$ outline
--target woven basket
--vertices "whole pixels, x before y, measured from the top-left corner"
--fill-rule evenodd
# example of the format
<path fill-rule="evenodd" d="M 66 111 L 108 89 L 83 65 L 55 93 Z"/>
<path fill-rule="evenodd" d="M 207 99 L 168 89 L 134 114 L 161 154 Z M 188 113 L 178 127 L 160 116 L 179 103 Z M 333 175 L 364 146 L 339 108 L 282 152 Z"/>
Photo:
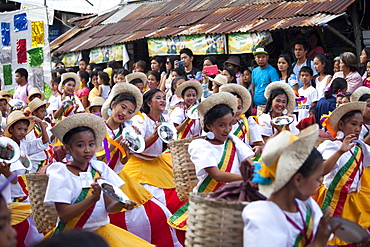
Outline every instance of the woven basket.
<path fill-rule="evenodd" d="M 198 183 L 198 179 L 196 175 L 195 167 L 191 160 L 190 161 L 190 156 L 188 152 L 188 145 L 192 140 L 200 138 L 205 138 L 203 137 L 192 137 L 194 138 L 189 138 L 178 140 L 170 141 L 170 146 L 172 161 L 174 177 L 175 186 L 177 194 L 180 200 L 183 201 L 187 200 L 189 194 Z"/>
<path fill-rule="evenodd" d="M 244 226 L 241 214 L 243 209 L 249 202 L 231 202 L 221 199 L 209 199 L 205 193 L 198 194 L 194 193 L 190 193 L 185 245 L 188 247 L 228 247 L 232 246 L 234 247 L 243 246 L 243 228 Z"/>
<path fill-rule="evenodd" d="M 37 228 L 40 233 L 48 232 L 53 229 L 56 225 L 58 215 L 56 209 L 52 206 L 48 206 L 43 203 L 48 182 L 48 176 L 43 174 L 44 175 L 38 174 L 27 174 L 26 177 L 29 194 L 29 197 L 33 214 L 34 220 Z"/>

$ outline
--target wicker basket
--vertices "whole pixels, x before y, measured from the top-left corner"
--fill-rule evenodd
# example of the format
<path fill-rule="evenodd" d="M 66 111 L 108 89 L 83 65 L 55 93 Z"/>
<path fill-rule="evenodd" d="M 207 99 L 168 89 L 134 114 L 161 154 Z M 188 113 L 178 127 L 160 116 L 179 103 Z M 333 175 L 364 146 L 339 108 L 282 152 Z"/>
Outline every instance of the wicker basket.
<path fill-rule="evenodd" d="M 56 225 L 58 215 L 54 206 L 48 206 L 43 203 L 48 182 L 48 176 L 43 174 L 44 175 L 38 174 L 26 174 L 27 185 L 29 190 L 29 196 L 32 210 L 35 223 L 37 228 L 40 233 L 48 232 L 53 229 Z"/>
<path fill-rule="evenodd" d="M 196 175 L 195 167 L 191 160 L 190 161 L 190 156 L 188 152 L 188 145 L 192 140 L 200 138 L 205 138 L 203 137 L 192 137 L 194 138 L 189 138 L 178 140 L 170 141 L 170 146 L 172 161 L 175 185 L 177 194 L 180 200 L 184 201 L 188 199 L 188 195 L 198 183 L 198 179 Z"/>
<path fill-rule="evenodd" d="M 232 247 L 243 246 L 243 222 L 241 214 L 243 209 L 249 202 L 231 202 L 221 199 L 211 199 L 207 198 L 207 194 L 201 193 L 202 194 L 190 193 L 189 203 L 185 245 L 188 247 L 227 247 L 234 246 Z"/>

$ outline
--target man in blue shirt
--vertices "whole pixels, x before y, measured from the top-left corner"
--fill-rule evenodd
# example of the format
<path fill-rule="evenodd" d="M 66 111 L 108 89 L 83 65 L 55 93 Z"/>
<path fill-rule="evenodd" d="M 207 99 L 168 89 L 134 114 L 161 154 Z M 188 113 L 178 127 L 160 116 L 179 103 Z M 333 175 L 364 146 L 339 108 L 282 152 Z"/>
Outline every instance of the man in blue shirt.
<path fill-rule="evenodd" d="M 293 70 L 293 72 L 296 76 L 298 80 L 298 86 L 299 88 L 303 87 L 303 83 L 300 79 L 299 74 L 300 69 L 304 66 L 306 66 L 310 67 L 313 71 L 313 76 L 317 75 L 316 69 L 315 71 L 313 61 L 307 58 L 308 48 L 308 44 L 302 39 L 298 39 L 298 40 L 294 42 L 293 46 L 294 50 L 294 54 L 296 58 L 297 61 L 292 64 Z"/>
<path fill-rule="evenodd" d="M 267 86 L 272 82 L 280 80 L 277 70 L 273 66 L 269 65 L 268 61 L 269 57 L 268 52 L 262 47 L 258 47 L 253 53 L 255 61 L 259 67 L 255 68 L 252 72 L 252 90 L 254 105 L 258 108 L 260 106 L 264 107 L 266 103 L 267 99 L 264 97 L 264 93 Z M 264 109 L 258 109 L 259 112 Z"/>

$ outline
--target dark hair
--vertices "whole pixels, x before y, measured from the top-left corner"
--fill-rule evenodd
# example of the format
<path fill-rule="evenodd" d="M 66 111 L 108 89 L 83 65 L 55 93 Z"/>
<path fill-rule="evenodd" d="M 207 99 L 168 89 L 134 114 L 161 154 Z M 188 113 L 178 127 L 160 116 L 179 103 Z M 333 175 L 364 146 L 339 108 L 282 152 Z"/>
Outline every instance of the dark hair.
<path fill-rule="evenodd" d="M 150 59 L 150 62 L 154 60 L 158 62 L 158 64 L 159 62 L 160 72 L 165 71 L 165 59 L 162 57 L 156 55 L 154 56 Z"/>
<path fill-rule="evenodd" d="M 327 75 L 332 73 L 332 67 L 331 63 L 327 57 L 325 56 L 327 55 L 322 54 L 318 54 L 314 57 L 317 58 L 321 63 L 325 63 L 324 70 L 323 74 Z"/>
<path fill-rule="evenodd" d="M 28 79 L 28 71 L 24 68 L 18 68 L 15 72 L 15 73 L 19 73 L 21 77 L 25 77 L 26 82 Z"/>
<path fill-rule="evenodd" d="M 86 81 L 86 84 L 89 80 L 89 76 L 88 72 L 84 71 L 79 71 L 79 76 Z"/>
<path fill-rule="evenodd" d="M 347 86 L 347 81 L 343 78 L 336 77 L 331 83 L 331 86 L 330 86 L 328 91 L 325 91 L 324 95 L 326 99 L 327 99 L 331 98 L 333 94 L 337 94 L 339 90 L 342 90 L 346 88 Z"/>
<path fill-rule="evenodd" d="M 132 103 L 135 107 L 135 109 L 137 105 L 135 97 L 131 94 L 129 93 L 123 92 L 118 94 L 112 99 L 110 107 L 112 108 L 115 105 L 124 100 L 126 100 Z"/>
<path fill-rule="evenodd" d="M 364 50 L 368 58 L 367 61 L 368 62 L 370 58 L 370 47 L 366 47 L 362 50 Z"/>
<path fill-rule="evenodd" d="M 160 92 L 164 93 L 159 89 L 152 89 L 150 90 L 145 93 L 144 92 L 143 99 L 143 104 L 141 110 L 141 111 L 147 114 L 151 113 L 150 112 L 150 108 L 147 103 L 151 101 L 153 97 L 156 93 Z"/>
<path fill-rule="evenodd" d="M 125 69 L 121 69 L 117 70 L 116 74 L 119 75 L 117 74 L 121 74 L 125 76 L 129 74 L 129 71 Z"/>
<path fill-rule="evenodd" d="M 76 134 L 81 132 L 88 131 L 92 133 L 93 133 L 95 140 L 95 135 L 94 131 L 90 128 L 83 126 L 79 126 L 81 127 L 77 127 L 70 130 L 64 135 L 63 140 L 62 140 L 64 144 L 69 144 L 72 139 L 72 137 Z"/>
<path fill-rule="evenodd" d="M 236 79 L 236 75 L 234 70 L 230 68 L 224 68 L 223 70 L 229 71 L 227 72 L 229 73 L 231 77 L 233 77 L 232 81 L 230 82 L 233 83 L 237 83 Z"/>
<path fill-rule="evenodd" d="M 61 81 L 61 76 L 58 76 L 53 79 L 54 83 L 55 83 L 59 84 Z"/>
<path fill-rule="evenodd" d="M 91 246 L 102 247 L 109 247 L 108 243 L 102 237 L 95 233 L 86 231 L 78 230 L 74 230 L 72 231 L 68 231 L 62 232 L 55 234 L 50 238 L 46 239 L 42 241 L 33 247 L 64 247 L 66 246 L 71 247 L 87 247 Z"/>
<path fill-rule="evenodd" d="M 96 68 L 96 63 L 90 63 L 89 62 L 88 67 L 89 65 L 92 71 Z"/>
<path fill-rule="evenodd" d="M 350 103 L 350 99 L 351 95 L 350 93 L 345 93 L 343 97 L 343 98 L 347 98 L 349 101 Z"/>
<path fill-rule="evenodd" d="M 203 120 L 204 126 L 203 128 L 205 132 L 209 132 L 210 130 L 205 126 L 210 125 L 213 123 L 218 119 L 221 118 L 230 113 L 233 115 L 234 115 L 232 108 L 225 104 L 218 104 L 210 109 L 205 115 Z"/>
<path fill-rule="evenodd" d="M 160 73 L 157 71 L 152 70 L 148 72 L 148 76 L 151 75 L 153 75 L 159 83 L 160 81 Z"/>
<path fill-rule="evenodd" d="M 144 69 L 144 73 L 146 73 L 147 69 L 147 65 L 145 61 L 141 60 L 140 60 L 135 63 L 136 65 L 137 66 L 138 66 Z"/>
<path fill-rule="evenodd" d="M 189 57 L 193 57 L 194 56 L 192 50 L 188 48 L 184 48 L 182 49 L 181 49 L 179 53 L 180 55 L 184 53 L 188 55 Z"/>
<path fill-rule="evenodd" d="M 107 66 L 112 68 L 113 70 L 118 69 L 121 67 L 120 63 L 117 61 L 113 60 L 109 62 L 108 61 Z"/>
<path fill-rule="evenodd" d="M 68 72 L 67 71 L 65 68 L 62 68 L 58 70 L 58 73 L 61 75 Z"/>
<path fill-rule="evenodd" d="M 103 84 L 106 85 L 110 85 L 109 83 L 110 81 L 109 74 L 105 72 L 101 71 L 100 72 L 99 70 L 98 75 L 103 81 Z"/>
<path fill-rule="evenodd" d="M 304 49 L 305 50 L 307 51 L 309 49 L 308 44 L 304 39 L 300 39 L 296 40 L 293 44 L 293 48 L 295 48 L 295 45 L 302 45 Z"/>
<path fill-rule="evenodd" d="M 176 60 L 180 60 L 179 56 L 177 55 L 170 55 L 172 56 L 168 56 L 167 59 L 167 61 L 168 59 L 171 65 L 172 71 L 174 68 L 174 63 Z M 168 70 L 166 75 L 166 79 L 170 76 L 171 70 Z"/>
<path fill-rule="evenodd" d="M 302 72 L 308 72 L 312 78 L 313 74 L 313 71 L 311 67 L 307 66 L 303 66 L 300 70 L 299 72 L 299 76 Z"/>
<path fill-rule="evenodd" d="M 209 60 L 212 64 L 213 65 L 217 65 L 218 67 L 217 59 L 213 56 L 208 56 L 204 58 L 203 61 L 204 63 L 205 60 Z"/>
<path fill-rule="evenodd" d="M 356 114 L 360 113 L 362 116 L 362 112 L 358 110 L 354 110 L 349 112 L 348 112 L 341 117 L 340 120 L 340 121 L 345 122 Z"/>
<path fill-rule="evenodd" d="M 100 71 L 95 70 L 90 73 L 90 78 L 92 78 L 94 76 L 98 76 L 98 72 Z"/>
<path fill-rule="evenodd" d="M 185 76 L 179 76 L 172 80 L 171 85 L 171 91 L 173 96 L 175 92 L 175 88 L 174 88 L 178 81 L 182 79 L 186 81 L 187 81 L 187 77 Z"/>
<path fill-rule="evenodd" d="M 285 81 L 287 84 L 290 76 L 293 72 L 293 70 L 291 58 L 288 54 L 282 54 L 280 55 L 279 55 L 278 59 L 280 58 L 284 58 L 286 61 L 288 65 L 287 73 L 287 77 Z M 280 79 L 282 76 L 282 75 L 280 71 L 278 70 L 277 69 Z M 251 72 L 249 69 L 248 70 Z"/>
<path fill-rule="evenodd" d="M 88 63 L 86 59 L 82 59 L 78 61 L 81 62 L 85 62 L 86 66 Z"/>
<path fill-rule="evenodd" d="M 178 67 L 178 68 L 173 69 L 173 71 L 175 71 L 178 75 L 179 76 L 186 76 L 186 73 L 184 69 Z"/>
<path fill-rule="evenodd" d="M 322 48 L 323 45 L 321 39 L 319 35 L 316 31 L 312 31 L 309 35 L 308 37 L 309 39 L 312 34 L 316 36 L 317 42 L 317 46 L 321 46 Z"/>
<path fill-rule="evenodd" d="M 286 92 L 281 88 L 275 88 L 277 89 L 273 89 L 270 94 L 267 100 L 266 107 L 264 111 L 264 113 L 268 114 L 272 106 L 272 102 L 274 99 L 275 98 L 279 95 L 286 95 L 288 102 L 289 100 L 289 98 Z"/>
<path fill-rule="evenodd" d="M 309 110 L 310 113 L 315 113 L 316 109 L 316 105 L 312 106 L 311 106 Z"/>
<path fill-rule="evenodd" d="M 65 85 L 67 82 L 72 81 L 76 83 L 77 85 L 77 83 L 74 78 L 70 77 L 68 79 L 67 77 L 64 81 L 63 79 L 62 85 Z M 75 86 L 77 86 L 76 84 Z"/>
<path fill-rule="evenodd" d="M 313 149 L 308 157 L 301 167 L 300 166 L 299 170 L 296 172 L 302 174 L 303 177 L 306 178 L 313 174 L 316 170 L 319 164 L 320 164 L 323 162 L 323 158 L 320 152 L 315 148 L 313 148 Z"/>
<path fill-rule="evenodd" d="M 144 83 L 146 82 L 144 82 L 140 79 L 138 78 L 134 78 L 136 79 L 133 79 L 127 83 L 134 85 L 141 83 L 145 84 Z"/>
<path fill-rule="evenodd" d="M 191 86 L 187 87 L 182 91 L 181 96 L 183 99 L 184 97 L 185 92 L 189 89 L 194 89 L 197 94 L 198 94 L 197 89 L 195 87 Z"/>
<path fill-rule="evenodd" d="M 363 102 L 369 99 L 370 99 L 370 94 L 365 94 L 361 96 L 358 101 L 363 101 Z"/>
<path fill-rule="evenodd" d="M 10 128 L 12 128 L 17 124 L 19 123 L 26 124 L 28 127 L 30 123 L 31 122 L 27 119 L 21 119 L 15 122 L 10 126 L 9 127 L 9 133 L 13 133 L 10 131 Z"/>

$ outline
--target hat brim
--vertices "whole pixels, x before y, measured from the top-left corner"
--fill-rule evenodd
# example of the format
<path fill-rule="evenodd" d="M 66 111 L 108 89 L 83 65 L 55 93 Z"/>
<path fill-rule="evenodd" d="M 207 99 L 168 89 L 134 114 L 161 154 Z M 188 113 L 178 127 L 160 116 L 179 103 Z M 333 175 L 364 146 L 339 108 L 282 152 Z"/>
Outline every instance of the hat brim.
<path fill-rule="evenodd" d="M 271 92 L 275 89 L 280 88 L 283 90 L 284 90 L 288 97 L 288 102 L 286 108 L 288 112 L 289 113 L 293 112 L 296 105 L 295 96 L 294 90 L 286 83 L 282 82 L 271 82 L 266 88 L 264 94 L 264 95 L 267 100 L 270 96 Z"/>
<path fill-rule="evenodd" d="M 47 109 L 48 107 L 50 104 L 51 103 L 43 102 L 39 104 L 34 107 L 32 111 L 30 108 L 30 112 L 32 113 L 40 107 L 44 105 L 45 105 Z"/>
<path fill-rule="evenodd" d="M 107 99 L 104 103 L 102 107 L 101 112 L 103 118 L 106 119 L 109 117 L 107 113 L 108 110 L 111 106 L 112 101 L 118 94 L 123 93 L 128 93 L 134 96 L 134 97 L 136 101 L 136 107 L 134 113 L 131 115 L 134 116 L 140 110 L 143 103 L 143 97 L 139 89 L 135 86 L 128 83 L 118 83 L 113 86 L 113 87 Z"/>
<path fill-rule="evenodd" d="M 90 113 L 91 108 L 94 107 L 101 107 L 104 105 L 102 104 L 100 105 L 91 105 L 86 108 L 85 109 L 86 112 L 89 113 Z"/>
<path fill-rule="evenodd" d="M 24 119 L 29 120 L 29 124 L 30 123 L 28 127 L 27 134 L 31 132 L 35 124 L 35 122 L 30 120 L 30 118 L 28 117 L 23 117 L 15 119 L 8 124 L 7 125 L 4 131 L 4 136 L 11 138 L 12 136 L 12 135 L 9 131 L 10 127 L 15 123 L 20 120 Z"/>
<path fill-rule="evenodd" d="M 147 82 L 147 77 L 144 73 L 140 72 L 136 72 L 129 74 L 125 76 L 125 79 L 127 83 L 128 83 L 134 79 L 140 79 L 145 85 L 146 80 Z"/>
<path fill-rule="evenodd" d="M 370 88 L 364 86 L 360 86 L 362 87 L 357 88 L 350 97 L 350 101 L 352 102 L 359 101 L 359 100 L 363 95 L 368 94 L 370 95 Z"/>
<path fill-rule="evenodd" d="M 197 96 L 197 100 L 199 100 L 201 97 L 203 92 L 203 88 L 201 84 L 197 81 L 187 81 L 182 83 L 176 88 L 175 94 L 176 96 L 181 98 L 182 96 L 183 91 L 190 87 L 191 87 L 195 88 Z"/>
<path fill-rule="evenodd" d="M 242 103 L 242 113 L 243 113 L 247 112 L 251 104 L 251 96 L 249 92 L 244 86 L 236 84 L 225 84 L 220 87 L 219 92 L 225 92 L 234 93 L 240 96 Z"/>
<path fill-rule="evenodd" d="M 355 101 L 357 102 L 352 102 L 346 103 L 341 105 L 332 112 L 329 118 L 329 124 L 331 128 L 335 133 L 339 131 L 338 125 L 339 121 L 346 113 L 357 110 L 363 113 L 367 104 L 364 102 Z"/>
<path fill-rule="evenodd" d="M 61 93 L 62 91 L 63 81 L 69 78 L 71 78 L 75 80 L 76 84 L 76 89 L 79 86 L 80 80 L 79 76 L 76 73 L 70 72 L 66 73 L 63 73 L 62 76 L 61 80 L 58 86 L 58 89 Z M 63 76 L 64 74 L 64 78 Z"/>
<path fill-rule="evenodd" d="M 268 196 L 278 191 L 285 186 L 298 171 L 307 159 L 315 146 L 316 141 L 318 137 L 319 131 L 318 125 L 314 124 L 301 131 L 297 139 L 290 143 L 289 142 L 292 134 L 288 131 L 283 131 L 276 136 L 269 139 L 266 144 L 264 153 L 262 153 L 262 160 L 267 165 L 271 165 L 271 162 L 277 159 L 276 177 L 270 185 L 259 185 L 259 190 L 263 195 Z M 289 143 L 288 146 L 284 144 Z"/>
<path fill-rule="evenodd" d="M 39 92 L 40 93 L 34 93 L 29 95 L 26 100 L 26 101 L 28 105 L 31 101 L 30 99 L 33 95 L 37 94 L 41 95 L 41 98 L 39 98 L 43 101 L 45 99 L 45 95 L 43 93 Z"/>
<path fill-rule="evenodd" d="M 106 126 L 103 120 L 99 117 L 93 114 L 87 113 L 78 113 L 80 114 L 75 114 L 64 119 L 54 126 L 51 131 L 56 138 L 63 142 L 63 139 L 66 133 L 75 128 L 80 127 L 86 127 L 91 129 L 94 133 L 96 142 L 96 146 L 101 146 L 102 142 L 105 137 L 106 133 Z"/>
<path fill-rule="evenodd" d="M 253 55 L 261 54 L 265 54 L 268 55 L 268 52 L 266 51 L 260 51 L 256 52 L 253 52 Z"/>
<path fill-rule="evenodd" d="M 227 82 L 227 78 L 225 82 L 226 83 L 223 83 L 219 81 L 214 79 L 215 78 L 208 77 L 209 80 L 213 82 L 219 86 L 221 86 L 227 84 L 228 80 Z"/>

